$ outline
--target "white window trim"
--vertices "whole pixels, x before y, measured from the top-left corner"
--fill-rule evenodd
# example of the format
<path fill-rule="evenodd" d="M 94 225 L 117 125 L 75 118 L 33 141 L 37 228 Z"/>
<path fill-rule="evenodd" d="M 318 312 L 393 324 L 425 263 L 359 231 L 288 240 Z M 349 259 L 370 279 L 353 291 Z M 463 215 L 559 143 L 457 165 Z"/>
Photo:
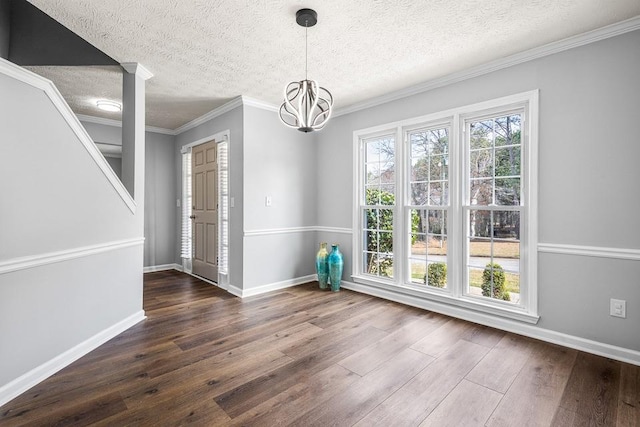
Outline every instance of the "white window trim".
<path fill-rule="evenodd" d="M 353 157 L 356 164 L 353 170 L 353 250 L 352 277 L 354 282 L 406 294 L 529 323 L 538 323 L 537 260 L 538 224 L 538 106 L 539 90 L 534 90 L 409 119 L 358 130 L 353 133 Z M 449 149 L 449 178 L 450 192 L 448 220 L 459 222 L 448 230 L 448 264 L 455 267 L 448 270 L 449 286 L 445 289 L 429 289 L 407 284 L 407 257 L 405 245 L 407 241 L 405 230 L 394 231 L 394 248 L 403 248 L 402 252 L 394 255 L 394 279 L 387 279 L 363 274 L 361 261 L 362 251 L 362 228 L 360 211 L 362 182 L 362 140 L 384 134 L 394 133 L 396 137 L 396 203 L 394 207 L 394 218 L 405 213 L 405 180 L 408 173 L 405 136 L 409 130 L 424 127 L 430 127 L 441 123 L 450 124 L 451 130 Z M 463 207 L 462 196 L 467 184 L 463 180 L 463 163 L 467 155 L 463 130 L 466 119 L 524 108 L 525 112 L 525 139 L 522 144 L 523 216 L 521 255 L 521 276 L 525 284 L 519 305 L 472 296 L 464 294 L 464 269 L 458 265 L 465 260 L 464 246 L 462 235 L 465 228 L 461 222 L 463 218 Z M 402 172 L 398 174 L 398 167 L 402 168 Z M 460 149 L 464 150 L 461 156 Z"/>

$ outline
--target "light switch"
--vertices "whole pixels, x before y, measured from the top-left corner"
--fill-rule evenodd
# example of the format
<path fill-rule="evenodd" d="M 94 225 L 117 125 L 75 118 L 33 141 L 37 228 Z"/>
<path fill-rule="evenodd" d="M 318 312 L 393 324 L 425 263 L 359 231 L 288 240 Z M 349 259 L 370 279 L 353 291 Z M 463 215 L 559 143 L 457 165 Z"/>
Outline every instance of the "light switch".
<path fill-rule="evenodd" d="M 265 206 L 267 207 L 271 207 L 272 203 L 272 197 L 270 196 L 265 196 Z"/>

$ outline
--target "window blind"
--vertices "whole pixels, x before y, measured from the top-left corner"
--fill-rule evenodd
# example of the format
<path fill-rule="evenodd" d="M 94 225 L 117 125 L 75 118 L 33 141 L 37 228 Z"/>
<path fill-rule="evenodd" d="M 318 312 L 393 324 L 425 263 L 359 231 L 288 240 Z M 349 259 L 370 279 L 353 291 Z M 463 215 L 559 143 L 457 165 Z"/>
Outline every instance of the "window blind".
<path fill-rule="evenodd" d="M 191 181 L 192 177 L 191 162 L 191 152 L 190 150 L 182 154 L 183 187 L 182 192 L 183 196 L 182 205 L 182 233 L 181 258 L 192 259 L 192 222 L 190 218 L 192 203 L 192 188 Z"/>

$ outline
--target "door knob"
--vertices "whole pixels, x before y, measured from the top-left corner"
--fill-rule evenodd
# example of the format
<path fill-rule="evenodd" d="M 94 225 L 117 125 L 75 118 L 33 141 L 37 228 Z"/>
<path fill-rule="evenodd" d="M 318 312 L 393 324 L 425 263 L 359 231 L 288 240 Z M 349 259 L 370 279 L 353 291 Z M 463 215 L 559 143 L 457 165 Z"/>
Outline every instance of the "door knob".
<path fill-rule="evenodd" d="M 197 217 L 195 215 L 191 215 L 189 218 L 193 220 L 194 219 Z"/>

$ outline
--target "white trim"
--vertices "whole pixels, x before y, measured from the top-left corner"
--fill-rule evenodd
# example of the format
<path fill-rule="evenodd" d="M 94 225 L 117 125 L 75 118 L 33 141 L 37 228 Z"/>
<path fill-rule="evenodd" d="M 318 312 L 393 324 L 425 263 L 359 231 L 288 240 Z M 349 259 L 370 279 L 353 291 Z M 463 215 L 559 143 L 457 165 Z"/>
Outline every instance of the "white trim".
<path fill-rule="evenodd" d="M 97 124 L 116 127 L 122 127 L 122 122 L 118 120 L 86 115 L 80 114 L 76 114 L 76 117 L 82 122 L 92 123 Z M 145 126 L 145 131 L 155 133 L 169 135 L 174 136 L 176 135 L 175 131 L 159 127 L 149 126 Z"/>
<path fill-rule="evenodd" d="M 551 43 L 477 66 L 434 79 L 406 88 L 345 107 L 338 109 L 333 113 L 333 117 L 341 116 L 421 93 L 441 87 L 456 83 L 483 75 L 526 62 L 592 43 L 640 29 L 640 17 L 636 17 Z"/>
<path fill-rule="evenodd" d="M 227 174 L 228 174 L 226 194 L 231 200 L 231 196 L 233 188 L 230 181 L 231 171 L 231 158 L 230 129 L 225 130 L 217 133 L 183 145 L 180 150 L 183 155 L 188 152 L 194 147 L 209 142 L 214 141 L 218 144 L 223 143 L 227 143 Z M 215 285 L 225 290 L 229 287 L 228 283 L 229 277 L 228 271 L 230 270 L 231 260 L 229 255 L 227 261 L 227 273 L 218 273 L 218 281 L 222 277 L 225 283 L 216 283 L 196 275 L 192 271 L 192 259 L 183 259 L 183 263 L 186 267 L 179 270 L 198 278 Z M 232 221 L 231 218 L 231 212 L 227 212 L 228 216 L 227 227 L 227 232 L 229 235 Z M 185 178 L 184 169 L 180 173 L 182 184 L 184 184 Z M 221 216 L 223 211 L 219 211 L 219 224 L 222 224 Z M 231 241 L 229 241 L 228 250 L 231 254 Z M 181 195 L 183 203 L 184 203 L 185 196 L 183 192 Z M 219 197 L 222 197 L 223 192 L 219 192 Z M 181 230 L 183 224 L 181 220 Z M 188 261 L 189 265 L 185 265 Z"/>
<path fill-rule="evenodd" d="M 0 73 L 4 74 L 15 79 L 45 92 L 55 107 L 92 158 L 132 213 L 135 214 L 136 210 L 136 203 L 98 149 L 92 139 L 64 99 L 56 87 L 53 82 L 1 58 L 0 59 Z"/>
<path fill-rule="evenodd" d="M 178 264 L 173 263 L 175 264 L 167 264 L 152 266 L 143 267 L 143 273 L 148 273 L 164 271 L 172 270 L 176 270 L 182 272 L 182 267 Z"/>
<path fill-rule="evenodd" d="M 154 76 L 148 69 L 141 64 L 136 62 L 126 62 L 120 64 L 123 69 L 128 73 L 136 75 L 146 81 Z"/>
<path fill-rule="evenodd" d="M 97 147 L 103 155 L 105 157 L 122 158 L 122 145 L 109 144 L 105 143 L 95 142 Z"/>
<path fill-rule="evenodd" d="M 353 234 L 353 230 L 349 228 L 334 227 L 316 226 L 315 228 L 317 232 L 335 233 L 338 234 Z"/>
<path fill-rule="evenodd" d="M 118 322 L 68 350 L 17 378 L 0 388 L 0 406 L 4 405 L 26 391 L 100 346 L 146 318 L 144 310 L 141 310 L 136 313 Z"/>
<path fill-rule="evenodd" d="M 269 235 L 284 234 L 297 233 L 308 232 L 312 232 L 316 231 L 316 227 L 312 226 L 306 226 L 302 227 L 294 227 L 280 228 L 268 229 L 248 230 L 244 231 L 244 236 L 247 237 Z"/>
<path fill-rule="evenodd" d="M 229 285 L 227 289 L 228 292 L 235 296 L 242 298 L 242 289 L 232 285 Z"/>
<path fill-rule="evenodd" d="M 640 249 L 634 249 L 601 247 L 561 244 L 543 243 L 539 243 L 537 247 L 539 252 L 584 256 L 606 258 L 640 261 Z"/>
<path fill-rule="evenodd" d="M 115 241 L 87 246 L 64 250 L 29 256 L 14 258 L 0 262 L 0 274 L 5 274 L 11 272 L 74 259 L 125 248 L 144 244 L 144 238 L 134 238 L 132 239 Z"/>
<path fill-rule="evenodd" d="M 341 284 L 343 288 L 431 311 L 487 326 L 552 343 L 640 366 L 640 352 L 563 333 L 542 328 L 526 323 L 487 314 L 460 307 L 453 306 L 402 293 L 363 284 L 358 284 L 342 280 Z"/>
<path fill-rule="evenodd" d="M 271 111 L 277 112 L 278 108 L 274 105 L 261 100 L 244 96 L 240 96 L 175 129 L 170 129 L 152 126 L 146 126 L 144 131 L 155 133 L 176 136 L 202 124 L 242 105 L 244 105 Z M 80 114 L 76 114 L 79 120 L 85 122 L 105 125 L 109 126 L 122 127 L 122 122 L 117 120 Z"/>
<path fill-rule="evenodd" d="M 243 95 L 241 96 L 243 105 L 263 109 L 268 111 L 277 112 L 278 110 L 278 106 L 274 105 L 258 99 L 252 98 Z"/>
<path fill-rule="evenodd" d="M 311 282 L 317 280 L 317 274 L 313 274 L 309 275 L 282 281 L 245 289 L 240 289 L 234 286 L 229 285 L 228 291 L 234 295 L 244 298 L 262 294 L 273 291 L 287 288 Z"/>
<path fill-rule="evenodd" d="M 199 145 L 215 140 L 216 142 L 220 142 L 224 141 L 228 142 L 230 138 L 230 131 L 228 129 L 217 133 L 213 135 L 202 138 L 193 142 L 182 145 L 181 150 L 182 154 L 186 153 L 189 149 L 195 146 Z"/>
<path fill-rule="evenodd" d="M 539 316 L 528 312 L 521 308 L 505 303 L 497 304 L 493 301 L 484 301 L 487 299 L 470 296 L 453 296 L 449 293 L 439 289 L 430 290 L 430 289 L 423 290 L 415 288 L 411 285 L 399 285 L 392 282 L 385 283 L 362 276 L 351 276 L 354 281 L 354 285 L 360 285 L 372 288 L 380 289 L 385 292 L 422 299 L 427 303 L 440 304 L 444 304 L 448 307 L 457 307 L 484 313 L 485 315 L 502 317 L 515 320 L 521 322 L 535 324 L 539 321 Z"/>
<path fill-rule="evenodd" d="M 242 97 L 239 96 L 230 101 L 191 121 L 175 129 L 174 131 L 176 135 L 183 133 L 232 110 L 242 105 Z"/>
<path fill-rule="evenodd" d="M 314 226 L 306 226 L 302 227 L 290 227 L 282 228 L 264 229 L 248 230 L 244 231 L 244 236 L 247 237 L 268 235 L 272 235 L 307 232 L 321 232 L 343 234 L 351 234 L 353 233 L 352 229 L 336 227 Z"/>

